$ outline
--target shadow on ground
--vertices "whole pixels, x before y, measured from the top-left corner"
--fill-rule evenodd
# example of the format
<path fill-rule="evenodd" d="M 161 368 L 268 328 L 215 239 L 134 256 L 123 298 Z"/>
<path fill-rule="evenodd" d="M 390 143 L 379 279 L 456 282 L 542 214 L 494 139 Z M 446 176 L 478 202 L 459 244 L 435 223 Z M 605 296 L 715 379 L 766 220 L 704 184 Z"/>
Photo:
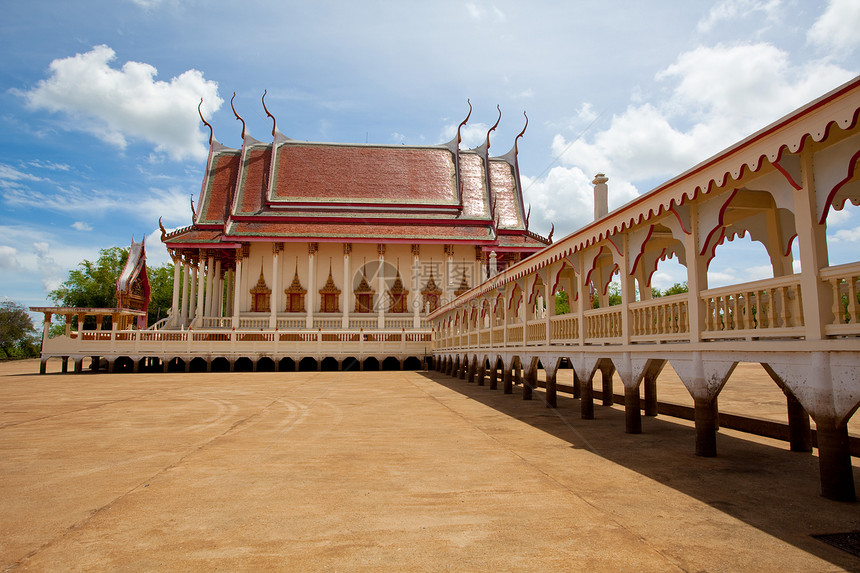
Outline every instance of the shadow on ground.
<path fill-rule="evenodd" d="M 445 387 L 570 443 L 572 448 L 587 449 L 600 456 L 698 500 L 775 537 L 848 570 L 860 570 L 860 558 L 836 549 L 811 536 L 817 534 L 840 533 L 860 530 L 860 504 L 830 501 L 820 496 L 817 456 L 809 453 L 790 452 L 786 443 L 723 429 L 717 435 L 717 458 L 703 458 L 694 455 L 694 428 L 692 423 L 666 417 L 643 417 L 643 434 L 626 434 L 623 406 L 604 407 L 595 399 L 595 420 L 583 420 L 580 416 L 580 401 L 559 392 L 557 409 L 546 408 L 543 391 L 537 390 L 532 401 L 522 400 L 522 386 L 515 386 L 513 395 L 502 394 L 501 383 L 496 391 L 433 371 L 423 373 L 426 377 Z M 855 461 L 854 476 L 855 484 L 860 484 L 860 471 Z"/>

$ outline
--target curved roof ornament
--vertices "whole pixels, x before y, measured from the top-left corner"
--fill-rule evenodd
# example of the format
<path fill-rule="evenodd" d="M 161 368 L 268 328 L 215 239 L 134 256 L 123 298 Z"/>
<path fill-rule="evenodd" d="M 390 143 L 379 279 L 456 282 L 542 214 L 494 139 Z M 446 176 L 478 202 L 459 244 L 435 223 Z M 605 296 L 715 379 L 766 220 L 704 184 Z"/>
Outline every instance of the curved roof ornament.
<path fill-rule="evenodd" d="M 502 115 L 499 104 L 498 106 L 497 104 L 497 109 L 499 113 L 499 116 L 495 124 L 491 127 L 487 133 L 486 140 L 486 149 L 489 149 L 490 145 L 489 139 L 490 135 L 490 133 L 494 131 L 496 129 L 500 122 Z"/>
<path fill-rule="evenodd" d="M 230 104 L 236 119 L 242 122 L 243 127 L 241 136 L 244 143 L 246 135 L 246 126 L 244 121 L 239 115 L 236 111 L 233 102 L 236 96 L 236 94 L 234 91 Z"/>
<path fill-rule="evenodd" d="M 273 120 L 273 125 L 272 136 L 275 137 L 277 130 L 276 120 L 274 116 L 270 112 L 267 107 L 265 103 L 265 97 L 267 93 L 267 90 L 264 90 L 264 93 L 262 97 L 262 104 L 267 115 L 269 117 Z"/>
<path fill-rule="evenodd" d="M 528 125 L 528 121 L 529 121 L 525 111 L 523 113 L 525 117 L 526 120 L 525 125 L 521 132 L 516 136 L 514 143 L 514 154 L 518 154 L 517 142 L 519 138 L 523 136 L 526 130 Z"/>
<path fill-rule="evenodd" d="M 527 232 L 529 229 L 529 220 L 530 218 L 531 206 L 529 202 L 528 207 L 528 211 L 525 218 L 525 228 Z"/>
<path fill-rule="evenodd" d="M 196 221 L 197 215 L 194 204 L 193 199 L 193 195 L 194 194 L 190 195 L 190 201 L 192 213 L 192 221 Z"/>
<path fill-rule="evenodd" d="M 165 228 L 162 223 L 162 217 L 159 217 L 159 218 L 158 222 L 161 233 L 161 239 L 162 243 L 165 240 L 167 233 Z"/>
<path fill-rule="evenodd" d="M 469 98 L 467 98 L 467 103 L 469 106 L 469 111 L 466 118 L 460 123 L 457 129 L 457 144 L 459 145 L 461 142 L 461 127 L 465 126 L 471 115 L 472 111 L 472 107 Z"/>
<path fill-rule="evenodd" d="M 205 119 L 202 114 L 202 110 L 201 109 L 203 101 L 202 96 L 198 105 L 198 113 L 204 125 L 208 127 L 210 131 L 209 144 L 211 147 L 214 137 L 214 131 L 212 126 Z"/>
<path fill-rule="evenodd" d="M 551 243 L 552 243 L 552 239 L 554 232 L 554 223 L 552 223 L 552 226 L 550 232 L 547 237 L 547 240 Z"/>

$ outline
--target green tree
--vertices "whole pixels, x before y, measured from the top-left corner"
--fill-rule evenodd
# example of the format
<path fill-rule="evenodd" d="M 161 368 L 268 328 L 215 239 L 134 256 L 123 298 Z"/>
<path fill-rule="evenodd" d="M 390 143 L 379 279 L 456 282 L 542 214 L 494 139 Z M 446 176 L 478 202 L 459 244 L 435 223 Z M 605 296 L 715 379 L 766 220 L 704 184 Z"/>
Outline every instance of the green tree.
<path fill-rule="evenodd" d="M 680 283 L 676 283 L 661 292 L 660 290 L 655 287 L 652 287 L 652 297 L 657 298 L 655 297 L 669 296 L 679 294 L 688 293 L 688 286 L 686 281 Z"/>
<path fill-rule="evenodd" d="M 556 293 L 555 302 L 555 314 L 558 315 L 566 314 L 570 312 L 568 297 L 567 291 L 561 291 Z"/>
<path fill-rule="evenodd" d="M 39 356 L 39 345 L 36 339 L 36 329 L 26 309 L 22 306 L 10 300 L 5 300 L 0 305 L 0 358 L 14 358 Z"/>
<path fill-rule="evenodd" d="M 70 271 L 67 280 L 56 289 L 50 292 L 48 296 L 57 306 L 85 308 L 113 308 L 117 306 L 116 293 L 116 280 L 124 267 L 130 250 L 118 247 L 112 247 L 100 250 L 98 259 L 94 262 L 86 260 L 79 263 L 78 268 Z M 148 311 L 147 324 L 151 325 L 158 320 L 167 316 L 167 311 L 172 304 L 173 270 L 171 265 L 166 264 L 161 266 L 148 268 L 147 273 L 150 285 L 151 297 Z M 95 317 L 89 316 L 85 320 L 84 329 L 96 328 Z M 52 333 L 61 334 L 64 330 L 64 325 L 54 325 Z"/>

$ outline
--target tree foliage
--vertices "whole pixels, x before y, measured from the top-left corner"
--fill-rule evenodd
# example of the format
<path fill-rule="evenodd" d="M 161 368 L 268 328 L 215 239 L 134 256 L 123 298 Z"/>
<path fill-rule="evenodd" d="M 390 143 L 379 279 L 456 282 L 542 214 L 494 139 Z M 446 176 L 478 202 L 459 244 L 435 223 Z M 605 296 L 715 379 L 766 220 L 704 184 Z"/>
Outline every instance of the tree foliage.
<path fill-rule="evenodd" d="M 10 300 L 5 300 L 0 305 L 0 358 L 14 358 L 39 356 L 39 347 L 36 337 L 36 329 L 26 309 L 22 306 Z"/>
<path fill-rule="evenodd" d="M 98 259 L 94 262 L 85 259 L 74 269 L 70 271 L 67 279 L 56 289 L 50 292 L 48 296 L 57 306 L 85 308 L 113 308 L 117 307 L 116 290 L 116 280 L 124 268 L 129 252 L 128 248 L 112 247 L 100 250 Z M 167 312 L 172 303 L 173 270 L 169 263 L 158 267 L 151 267 L 147 269 L 151 295 L 148 311 L 147 324 L 151 325 L 158 320 L 167 316 Z M 95 317 L 87 316 L 84 326 L 85 330 L 96 328 Z"/>

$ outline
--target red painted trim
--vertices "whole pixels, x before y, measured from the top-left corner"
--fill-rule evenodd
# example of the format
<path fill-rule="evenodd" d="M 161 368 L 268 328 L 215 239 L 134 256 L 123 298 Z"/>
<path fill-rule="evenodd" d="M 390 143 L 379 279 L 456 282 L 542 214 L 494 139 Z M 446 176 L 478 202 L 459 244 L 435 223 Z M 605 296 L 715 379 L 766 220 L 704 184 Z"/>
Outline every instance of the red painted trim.
<path fill-rule="evenodd" d="M 857 151 L 849 161 L 849 168 L 847 176 L 834 186 L 830 191 L 825 202 L 823 211 L 818 224 L 824 224 L 833 200 L 838 191 L 854 177 L 855 170 L 858 160 L 860 160 L 860 151 Z"/>

